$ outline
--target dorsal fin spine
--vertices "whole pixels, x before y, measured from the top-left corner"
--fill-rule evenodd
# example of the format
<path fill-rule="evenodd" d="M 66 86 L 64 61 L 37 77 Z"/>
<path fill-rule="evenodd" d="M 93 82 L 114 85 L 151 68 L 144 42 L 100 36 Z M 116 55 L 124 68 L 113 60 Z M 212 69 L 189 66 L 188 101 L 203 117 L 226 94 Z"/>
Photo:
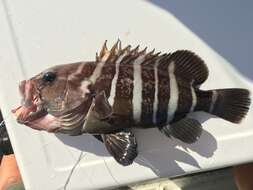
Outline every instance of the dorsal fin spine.
<path fill-rule="evenodd" d="M 96 62 L 99 62 L 99 58 L 100 60 L 98 53 L 96 51 Z"/>
<path fill-rule="evenodd" d="M 140 50 L 139 54 L 146 54 L 147 47 L 146 47 L 141 51 Z"/>
<path fill-rule="evenodd" d="M 140 46 L 138 45 L 139 46 L 135 46 L 137 47 L 133 49 L 132 52 L 133 54 L 137 54 Z"/>
<path fill-rule="evenodd" d="M 108 52 L 107 45 L 107 40 L 105 40 L 104 45 L 103 43 L 102 49 L 99 56 L 101 58 Z"/>
<path fill-rule="evenodd" d="M 110 51 L 109 50 L 109 55 L 106 61 L 107 62 L 110 60 L 117 60 L 115 59 L 119 56 L 117 55 L 119 51 L 118 44 L 119 46 L 119 39 L 112 47 Z"/>
<path fill-rule="evenodd" d="M 149 66 L 153 67 L 153 66 L 158 59 L 160 62 L 161 58 L 159 55 L 161 53 L 159 52 L 155 54 L 154 53 L 151 57 L 150 55 L 150 58 L 149 58 L 142 63 L 142 65 Z"/>

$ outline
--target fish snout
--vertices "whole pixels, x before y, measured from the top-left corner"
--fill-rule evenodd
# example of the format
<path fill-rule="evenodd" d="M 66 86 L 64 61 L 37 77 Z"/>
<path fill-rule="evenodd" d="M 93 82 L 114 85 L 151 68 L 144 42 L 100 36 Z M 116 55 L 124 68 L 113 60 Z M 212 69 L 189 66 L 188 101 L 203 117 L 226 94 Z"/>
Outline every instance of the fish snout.
<path fill-rule="evenodd" d="M 35 109 L 34 102 L 34 101 L 36 98 L 35 96 L 36 92 L 34 84 L 32 80 L 24 80 L 20 82 L 19 87 L 19 91 L 21 95 L 22 100 L 21 101 L 21 106 L 23 106 L 27 108 L 31 108 L 29 109 L 33 110 Z"/>

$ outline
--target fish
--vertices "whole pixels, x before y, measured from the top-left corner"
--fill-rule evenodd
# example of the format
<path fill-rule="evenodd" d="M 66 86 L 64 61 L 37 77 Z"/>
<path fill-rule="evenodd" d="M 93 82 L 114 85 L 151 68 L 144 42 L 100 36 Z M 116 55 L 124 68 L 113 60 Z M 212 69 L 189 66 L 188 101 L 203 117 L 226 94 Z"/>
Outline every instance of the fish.
<path fill-rule="evenodd" d="M 138 154 L 138 143 L 132 129 L 137 128 L 145 129 L 156 128 L 167 137 L 173 137 L 189 144 L 196 142 L 202 134 L 202 125 L 198 120 L 189 117 L 188 113 L 203 111 L 234 123 L 240 123 L 247 113 L 251 102 L 249 89 L 235 88 L 204 90 L 200 89 L 201 84 L 207 80 L 209 73 L 206 63 L 197 54 L 189 50 L 180 50 L 170 53 L 165 53 L 150 51 L 129 45 L 123 48 L 119 39 L 109 50 L 105 41 L 99 54 L 97 53 L 94 61 L 88 61 L 58 65 L 51 67 L 28 79 L 20 82 L 19 89 L 21 96 L 21 105 L 13 109 L 17 122 L 37 130 L 42 130 L 54 133 L 61 133 L 74 136 L 86 133 L 92 135 L 103 142 L 110 155 L 121 165 L 127 166 L 133 163 Z"/>

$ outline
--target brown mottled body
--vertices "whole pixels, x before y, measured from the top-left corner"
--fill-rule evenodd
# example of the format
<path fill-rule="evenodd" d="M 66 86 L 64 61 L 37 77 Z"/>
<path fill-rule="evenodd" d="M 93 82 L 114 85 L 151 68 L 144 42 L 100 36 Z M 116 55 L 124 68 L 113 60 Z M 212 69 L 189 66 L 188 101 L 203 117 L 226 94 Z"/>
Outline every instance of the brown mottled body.
<path fill-rule="evenodd" d="M 151 125 L 155 125 L 156 123 L 153 122 L 153 116 L 154 112 L 153 107 L 155 96 L 155 80 L 154 67 L 153 67 L 146 69 L 145 70 L 145 66 L 143 66 L 142 69 L 141 77 L 142 79 L 142 94 L 141 111 L 142 109 L 141 116 L 141 125 L 142 127 L 146 127 Z"/>

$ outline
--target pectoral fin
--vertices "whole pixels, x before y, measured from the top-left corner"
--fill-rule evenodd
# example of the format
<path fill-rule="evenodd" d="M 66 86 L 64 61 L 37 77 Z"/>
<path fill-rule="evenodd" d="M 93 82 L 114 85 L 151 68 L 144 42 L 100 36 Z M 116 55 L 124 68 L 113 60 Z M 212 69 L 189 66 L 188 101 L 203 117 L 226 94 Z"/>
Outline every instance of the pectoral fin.
<path fill-rule="evenodd" d="M 113 126 L 107 122 L 98 118 L 97 112 L 93 111 L 90 111 L 87 115 L 86 120 L 84 125 L 83 130 L 85 133 L 96 134 L 109 133 L 114 130 Z"/>
<path fill-rule="evenodd" d="M 196 142 L 200 136 L 202 132 L 202 128 L 201 124 L 197 120 L 190 118 L 184 118 L 170 125 L 166 126 L 164 126 L 161 130 L 165 135 L 169 137 L 172 136 L 186 143 L 190 143 L 189 144 Z"/>
<path fill-rule="evenodd" d="M 101 92 L 95 96 L 95 103 L 94 110 L 96 113 L 99 119 L 105 119 L 112 115 L 112 108 L 108 101 L 104 91 Z"/>
<path fill-rule="evenodd" d="M 137 156 L 137 143 L 136 139 L 134 135 L 131 131 L 121 131 L 123 132 L 119 132 L 111 134 L 106 134 L 102 135 L 103 140 L 106 147 L 109 153 L 114 157 L 117 162 L 124 166 L 126 166 L 132 164 L 134 160 Z"/>

